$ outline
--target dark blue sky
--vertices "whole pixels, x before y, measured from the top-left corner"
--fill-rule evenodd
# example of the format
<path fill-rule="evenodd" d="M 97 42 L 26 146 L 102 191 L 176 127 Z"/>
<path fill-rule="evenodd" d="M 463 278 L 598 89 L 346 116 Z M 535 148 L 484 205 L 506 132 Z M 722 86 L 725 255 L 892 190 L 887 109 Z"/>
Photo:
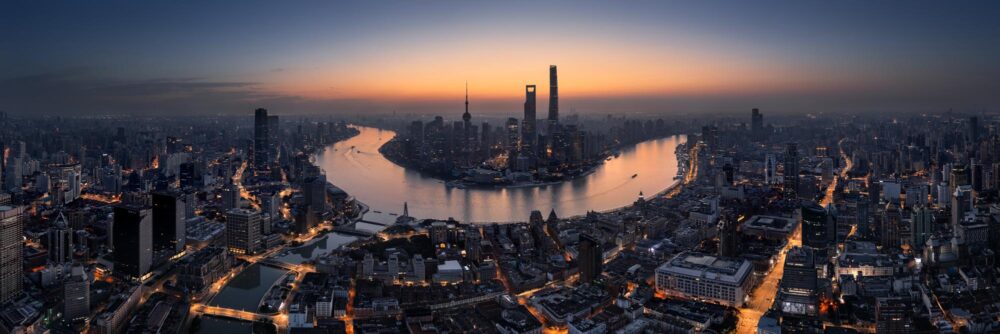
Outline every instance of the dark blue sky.
<path fill-rule="evenodd" d="M 0 107 L 14 114 L 233 113 L 264 105 L 280 113 L 315 112 L 443 112 L 460 107 L 463 83 L 469 80 L 477 113 L 517 113 L 523 84 L 547 85 L 547 64 L 559 64 L 564 105 L 582 112 L 739 112 L 755 106 L 774 112 L 995 110 L 1000 102 L 1000 5 L 996 2 L 864 1 L 700 1 L 694 2 L 626 1 L 463 2 L 447 1 L 278 2 L 250 1 L 217 2 L 175 1 L 76 1 L 72 2 L 10 1 L 0 4 Z"/>

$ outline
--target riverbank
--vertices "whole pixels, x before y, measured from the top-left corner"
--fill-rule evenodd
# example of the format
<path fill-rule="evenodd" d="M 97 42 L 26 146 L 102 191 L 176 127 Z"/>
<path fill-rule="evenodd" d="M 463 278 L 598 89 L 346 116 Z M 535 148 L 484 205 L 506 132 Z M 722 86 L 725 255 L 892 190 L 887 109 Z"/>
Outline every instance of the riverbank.
<path fill-rule="evenodd" d="M 608 161 L 619 157 L 620 151 L 635 146 L 643 142 L 679 136 L 675 135 L 667 135 L 649 138 L 636 142 L 624 143 L 608 148 L 590 162 L 583 163 L 574 168 L 556 172 L 560 176 L 541 179 L 536 179 L 540 173 L 536 172 L 513 173 L 532 178 L 531 179 L 518 181 L 516 176 L 504 175 L 504 171 L 488 170 L 486 172 L 500 174 L 505 181 L 501 182 L 486 183 L 473 181 L 476 175 L 469 175 L 479 170 L 474 168 L 470 169 L 453 168 L 447 171 L 448 166 L 442 165 L 425 165 L 408 158 L 401 153 L 405 150 L 398 134 L 379 147 L 378 152 L 387 160 L 401 167 L 416 171 L 423 175 L 437 179 L 443 183 L 446 187 L 464 189 L 496 189 L 544 187 L 572 181 L 589 175 Z M 634 173 L 633 178 L 639 175 Z M 393 131 L 386 129 L 380 129 L 386 131 Z"/>
<path fill-rule="evenodd" d="M 395 136 L 395 132 L 371 127 L 355 126 L 362 131 L 360 135 L 329 147 L 322 153 L 318 152 L 314 162 L 325 170 L 337 172 L 327 174 L 328 181 L 370 207 L 372 211 L 401 214 L 404 203 L 408 203 L 409 215 L 413 217 L 440 219 L 452 218 L 464 222 L 504 222 L 525 221 L 532 210 L 547 212 L 554 209 L 560 217 L 583 215 L 590 211 L 605 211 L 632 204 L 642 192 L 648 196 L 661 192 L 675 184 L 678 173 L 676 148 L 687 140 L 683 135 L 647 141 L 622 149 L 619 156 L 570 181 L 551 183 L 544 186 L 489 188 L 471 187 L 467 189 L 446 186 L 442 180 L 396 164 L 378 152 L 379 148 Z"/>

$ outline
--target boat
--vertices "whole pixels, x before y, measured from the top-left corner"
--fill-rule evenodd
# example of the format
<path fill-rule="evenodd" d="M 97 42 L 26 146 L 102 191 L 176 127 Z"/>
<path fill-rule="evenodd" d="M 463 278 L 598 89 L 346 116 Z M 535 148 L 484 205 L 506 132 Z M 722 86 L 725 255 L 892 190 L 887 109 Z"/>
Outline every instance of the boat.
<path fill-rule="evenodd" d="M 637 177 L 638 174 L 634 174 L 632 177 L 633 179 Z"/>

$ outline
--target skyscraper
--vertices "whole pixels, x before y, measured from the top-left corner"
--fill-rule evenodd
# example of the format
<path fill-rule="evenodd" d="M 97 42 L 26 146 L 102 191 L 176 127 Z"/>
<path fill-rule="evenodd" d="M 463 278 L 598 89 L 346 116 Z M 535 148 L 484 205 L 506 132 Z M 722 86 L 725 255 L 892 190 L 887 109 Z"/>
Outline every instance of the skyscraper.
<path fill-rule="evenodd" d="M 251 255 L 256 253 L 259 248 L 261 240 L 260 231 L 261 217 L 259 213 L 248 209 L 232 209 L 227 212 L 226 219 L 226 236 L 227 246 L 230 252 L 241 255 Z"/>
<path fill-rule="evenodd" d="M 590 282 L 599 277 L 602 271 L 603 257 L 603 253 L 600 242 L 591 236 L 581 233 L 578 248 L 578 263 L 580 274 L 580 282 Z"/>
<path fill-rule="evenodd" d="M 557 73 L 557 65 L 550 65 L 550 88 L 549 101 L 548 118 L 550 129 L 554 124 L 558 123 L 559 116 L 558 105 L 558 96 Z"/>
<path fill-rule="evenodd" d="M 752 109 L 751 122 L 751 135 L 754 140 L 762 140 L 764 136 L 763 135 L 763 116 L 757 108 Z"/>
<path fill-rule="evenodd" d="M 537 129 L 536 124 L 537 120 L 536 113 L 536 85 L 526 85 L 525 92 L 526 96 L 524 104 L 524 117 L 522 121 L 521 132 L 521 141 L 522 151 L 530 152 L 536 148 L 537 134 Z"/>
<path fill-rule="evenodd" d="M 74 320 L 88 317 L 90 313 L 90 281 L 89 277 L 82 266 L 73 266 L 70 274 L 64 285 L 64 318 Z"/>
<path fill-rule="evenodd" d="M 69 226 L 68 222 L 61 211 L 57 216 L 53 225 L 48 232 L 46 236 L 49 258 L 54 263 L 61 264 L 73 261 L 73 231 Z"/>
<path fill-rule="evenodd" d="M 153 253 L 152 244 L 153 234 L 152 219 L 150 210 L 136 205 L 119 205 L 113 209 L 114 223 L 112 232 L 113 236 L 114 273 L 120 277 L 135 280 L 140 279 L 149 272 L 152 262 Z"/>
<path fill-rule="evenodd" d="M 465 235 L 465 249 L 467 258 L 473 261 L 479 261 L 480 257 L 481 249 L 481 245 L 482 235 L 480 234 L 480 230 L 477 226 L 471 225 L 466 228 Z"/>
<path fill-rule="evenodd" d="M 788 143 L 786 148 L 784 164 L 784 188 L 786 194 L 792 196 L 796 196 L 799 186 L 799 158 L 796 143 Z"/>
<path fill-rule="evenodd" d="M 252 165 L 255 170 L 264 170 L 268 167 L 270 151 L 269 138 L 269 122 L 267 109 L 259 108 L 255 110 L 254 127 L 254 139 L 253 144 Z"/>
<path fill-rule="evenodd" d="M 828 246 L 830 241 L 829 230 L 827 226 L 828 221 L 827 214 L 827 210 L 815 202 L 808 201 L 804 201 L 801 208 L 802 224 L 802 241 L 803 245 L 818 249 L 822 249 Z"/>
<path fill-rule="evenodd" d="M 739 235 L 738 228 L 739 224 L 735 217 L 725 217 L 719 221 L 719 238 L 718 253 L 720 257 L 736 257 L 739 255 L 738 242 Z"/>
<path fill-rule="evenodd" d="M 811 248 L 794 246 L 788 251 L 784 265 L 784 272 L 780 282 L 778 299 L 780 303 L 782 312 L 788 314 L 813 316 L 817 314 L 818 298 L 817 270 L 815 264 L 814 252 Z"/>
<path fill-rule="evenodd" d="M 179 194 L 164 192 L 152 193 L 152 200 L 153 246 L 155 251 L 169 251 L 175 254 L 183 250 L 185 243 L 185 216 L 184 205 Z"/>
<path fill-rule="evenodd" d="M 0 208 L 0 303 L 6 303 L 18 297 L 22 290 L 22 273 L 23 259 L 22 261 L 23 223 L 24 207 L 19 206 L 17 207 L 2 205 Z"/>

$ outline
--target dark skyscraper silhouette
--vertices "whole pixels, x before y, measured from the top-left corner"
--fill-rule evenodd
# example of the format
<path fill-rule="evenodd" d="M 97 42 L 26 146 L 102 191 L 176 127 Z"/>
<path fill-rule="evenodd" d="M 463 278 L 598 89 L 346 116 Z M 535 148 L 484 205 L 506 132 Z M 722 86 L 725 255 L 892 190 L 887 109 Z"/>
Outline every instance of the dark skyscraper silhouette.
<path fill-rule="evenodd" d="M 129 205 L 122 205 L 114 208 L 114 219 L 112 232 L 114 263 L 114 273 L 121 277 L 134 280 L 138 280 L 150 270 L 152 263 L 152 220 L 150 216 L 150 210 L 137 206 Z"/>
<path fill-rule="evenodd" d="M 559 115 L 558 106 L 558 97 L 557 74 L 557 65 L 550 65 L 550 90 L 548 116 L 548 120 L 550 124 L 558 122 Z"/>
<path fill-rule="evenodd" d="M 185 239 L 184 204 L 176 193 L 161 192 L 152 194 L 153 249 L 157 251 L 165 250 L 173 253 L 177 253 L 184 249 Z"/>
<path fill-rule="evenodd" d="M 536 111 L 536 85 L 526 85 L 525 91 L 524 116 L 521 129 L 522 137 L 522 147 L 530 151 L 536 147 L 535 143 L 537 139 L 537 128 L 536 124 L 537 120 Z"/>
<path fill-rule="evenodd" d="M 756 108 L 752 109 L 751 126 L 751 134 L 754 140 L 760 140 L 764 139 L 763 119 L 763 114 Z"/>
<path fill-rule="evenodd" d="M 580 272 L 580 282 L 590 282 L 599 277 L 602 271 L 602 252 L 600 241 L 588 235 L 581 234 L 578 249 L 578 264 Z"/>
<path fill-rule="evenodd" d="M 786 195 L 794 196 L 797 192 L 799 187 L 799 157 L 796 143 L 788 143 L 786 149 L 784 167 L 784 190 Z"/>
<path fill-rule="evenodd" d="M 262 108 L 255 109 L 254 128 L 254 138 L 253 145 L 252 164 L 255 170 L 266 170 L 269 162 L 269 150 L 270 146 L 268 142 L 269 138 L 269 122 L 267 110 Z"/>

